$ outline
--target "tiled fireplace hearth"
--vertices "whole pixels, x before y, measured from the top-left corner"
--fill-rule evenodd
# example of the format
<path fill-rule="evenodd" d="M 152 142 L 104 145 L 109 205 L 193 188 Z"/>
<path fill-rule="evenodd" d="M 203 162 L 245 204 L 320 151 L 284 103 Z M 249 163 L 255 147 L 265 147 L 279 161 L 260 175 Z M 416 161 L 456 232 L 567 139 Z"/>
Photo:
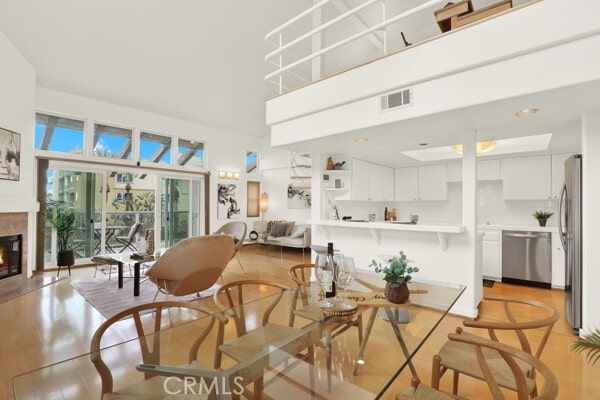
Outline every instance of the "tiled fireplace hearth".
<path fill-rule="evenodd" d="M 27 270 L 27 241 L 28 219 L 28 213 L 24 212 L 4 213 L 0 213 L 0 280 L 4 281 L 18 277 L 24 277 Z"/>

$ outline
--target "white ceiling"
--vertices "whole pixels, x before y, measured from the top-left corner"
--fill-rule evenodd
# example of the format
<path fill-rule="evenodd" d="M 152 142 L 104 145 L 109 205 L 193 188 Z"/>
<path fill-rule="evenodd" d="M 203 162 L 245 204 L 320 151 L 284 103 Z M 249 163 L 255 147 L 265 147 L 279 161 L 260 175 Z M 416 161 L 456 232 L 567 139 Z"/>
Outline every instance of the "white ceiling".
<path fill-rule="evenodd" d="M 311 0 L 264 0 L 258 1 L 236 0 L 181 0 L 177 1 L 153 0 L 36 0 L 0 0 L 0 29 L 36 69 L 38 85 L 44 87 L 231 130 L 262 138 L 267 132 L 265 121 L 265 99 L 275 94 L 274 88 L 263 81 L 267 70 L 263 57 L 267 52 L 264 34 L 311 5 Z"/>

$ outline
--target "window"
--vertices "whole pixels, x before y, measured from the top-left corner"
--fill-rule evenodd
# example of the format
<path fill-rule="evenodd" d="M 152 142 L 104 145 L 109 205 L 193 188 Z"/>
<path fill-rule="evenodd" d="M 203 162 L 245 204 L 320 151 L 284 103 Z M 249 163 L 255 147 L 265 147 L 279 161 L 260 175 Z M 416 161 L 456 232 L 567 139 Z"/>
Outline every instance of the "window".
<path fill-rule="evenodd" d="M 246 160 L 246 173 L 258 173 L 258 153 L 254 151 L 247 151 Z"/>
<path fill-rule="evenodd" d="M 38 113 L 36 113 L 35 138 L 35 149 L 51 151 L 63 153 L 82 154 L 83 150 L 84 136 L 84 122 L 67 118 L 54 116 Z"/>
<path fill-rule="evenodd" d="M 147 161 L 153 163 L 162 164 L 171 165 L 171 137 L 165 136 L 145 132 L 141 132 L 140 137 L 140 161 Z"/>
<path fill-rule="evenodd" d="M 133 174 L 131 173 L 117 173 L 116 176 L 115 181 L 118 183 L 129 183 L 133 182 Z"/>
<path fill-rule="evenodd" d="M 131 159 L 132 131 L 131 129 L 121 128 L 100 124 L 95 124 L 94 128 L 93 151 L 95 156 L 107 158 L 126 159 Z"/>
<path fill-rule="evenodd" d="M 178 139 L 178 165 L 183 166 L 204 167 L 204 143 L 198 141 L 183 139 Z"/>
<path fill-rule="evenodd" d="M 258 217 L 259 215 L 260 186 L 260 182 L 248 181 L 247 184 L 247 217 Z"/>

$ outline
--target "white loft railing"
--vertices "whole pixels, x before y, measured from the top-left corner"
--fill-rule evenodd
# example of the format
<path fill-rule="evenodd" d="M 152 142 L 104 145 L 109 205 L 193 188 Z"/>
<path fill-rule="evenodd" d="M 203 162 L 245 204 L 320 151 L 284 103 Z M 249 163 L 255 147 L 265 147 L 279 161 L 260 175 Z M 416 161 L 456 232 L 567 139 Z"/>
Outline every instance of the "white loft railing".
<path fill-rule="evenodd" d="M 434 6 L 447 2 L 447 0 L 428 0 L 417 6 L 402 12 L 397 15 L 389 16 L 386 7 L 386 2 L 391 0 L 366 0 L 354 8 L 349 9 L 343 0 L 322 0 L 265 35 L 265 41 L 276 49 L 265 56 L 265 62 L 277 69 L 267 74 L 264 80 L 277 86 L 280 94 L 295 87 L 322 78 L 313 73 L 311 62 L 341 47 L 356 41 L 368 35 L 379 34 L 378 39 L 382 45 L 382 55 L 388 54 L 389 49 L 388 42 L 387 27 Z M 319 45 L 315 47 L 314 43 L 308 43 L 310 48 L 308 54 L 301 56 L 296 56 L 298 47 L 306 44 L 318 35 L 322 35 L 329 29 L 349 19 L 357 19 L 364 28 L 357 32 L 352 32 L 342 39 L 322 47 L 319 40 Z M 304 18 L 309 16 L 313 18 L 310 22 L 311 29 L 296 36 L 284 42 L 284 31 L 291 28 Z M 380 6 L 381 19 L 379 23 L 369 24 L 357 14 L 369 7 Z M 331 3 L 343 13 L 323 23 L 318 21 L 322 12 L 322 8 Z M 289 82 L 284 82 L 284 75 Z"/>

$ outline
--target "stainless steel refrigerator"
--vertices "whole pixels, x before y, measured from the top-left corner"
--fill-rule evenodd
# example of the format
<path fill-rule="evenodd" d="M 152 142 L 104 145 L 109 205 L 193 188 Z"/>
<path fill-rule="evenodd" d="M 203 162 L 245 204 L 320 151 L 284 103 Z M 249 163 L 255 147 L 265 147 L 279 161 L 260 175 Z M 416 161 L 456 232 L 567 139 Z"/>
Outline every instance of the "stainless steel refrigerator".
<path fill-rule="evenodd" d="M 559 204 L 559 234 L 565 253 L 565 313 L 574 333 L 578 334 L 582 321 L 582 196 L 581 155 L 574 155 L 565 160 L 565 182 L 562 189 Z"/>

